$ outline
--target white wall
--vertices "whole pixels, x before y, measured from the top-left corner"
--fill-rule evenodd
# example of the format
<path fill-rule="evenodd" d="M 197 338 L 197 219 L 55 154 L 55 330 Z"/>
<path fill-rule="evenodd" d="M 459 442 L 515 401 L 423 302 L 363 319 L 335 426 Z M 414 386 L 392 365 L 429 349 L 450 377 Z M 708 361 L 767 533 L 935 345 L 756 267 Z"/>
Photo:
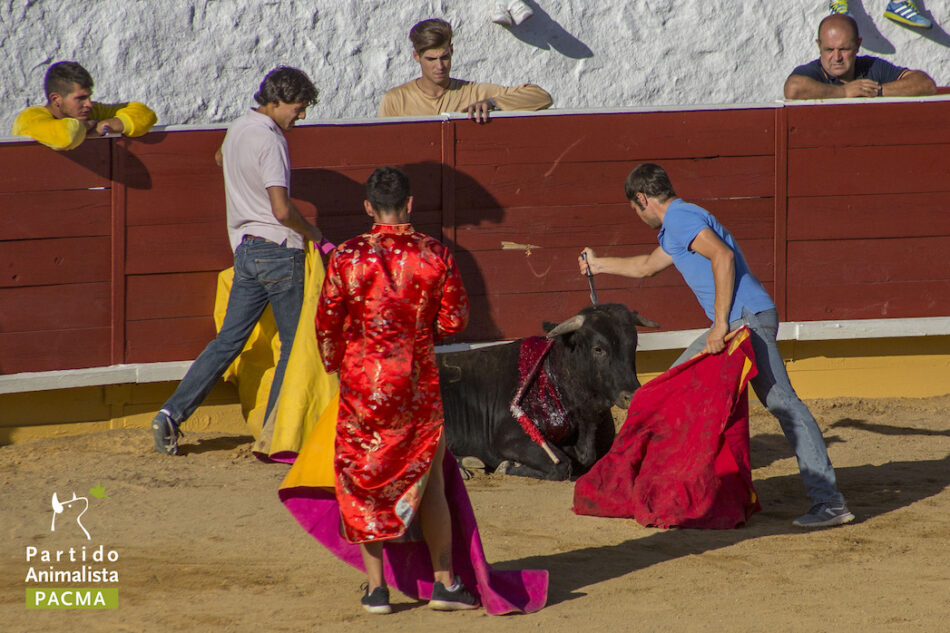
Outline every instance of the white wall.
<path fill-rule="evenodd" d="M 445 17 L 456 29 L 453 76 L 502 84 L 539 83 L 553 94 L 556 108 L 587 108 L 650 105 L 765 102 L 780 98 L 783 80 L 794 66 L 815 58 L 814 32 L 827 7 L 826 0 L 529 0 L 537 15 L 511 31 L 488 20 L 488 0 L 80 0 L 5 0 L 0 7 L 0 46 L 3 60 L 0 75 L 0 136 L 7 136 L 15 113 L 24 106 L 43 104 L 42 78 L 49 63 L 66 59 L 80 61 L 96 79 L 95 97 L 101 100 L 138 99 L 156 110 L 161 124 L 204 124 L 230 121 L 252 104 L 251 98 L 265 72 L 281 63 L 305 69 L 321 90 L 321 103 L 309 113 L 315 119 L 373 117 L 384 90 L 417 76 L 407 35 L 412 23 L 428 17 Z M 928 71 L 940 85 L 950 84 L 950 37 L 942 27 L 919 33 L 882 18 L 886 0 L 851 0 L 851 8 L 863 32 L 865 53 L 877 54 L 899 64 Z M 950 27 L 950 3 L 930 0 L 934 21 Z"/>

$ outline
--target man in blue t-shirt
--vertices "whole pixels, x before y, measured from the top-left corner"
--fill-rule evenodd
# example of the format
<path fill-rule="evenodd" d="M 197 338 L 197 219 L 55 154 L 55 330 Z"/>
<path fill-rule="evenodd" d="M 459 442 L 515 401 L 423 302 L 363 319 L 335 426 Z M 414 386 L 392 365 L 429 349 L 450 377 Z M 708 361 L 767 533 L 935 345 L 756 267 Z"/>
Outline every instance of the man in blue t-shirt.
<path fill-rule="evenodd" d="M 778 420 L 785 435 L 795 452 L 804 484 L 813 505 L 810 511 L 793 522 L 798 527 L 823 527 L 843 524 L 855 519 L 837 488 L 835 474 L 816 420 L 794 391 L 776 342 L 778 319 L 776 307 L 760 282 L 751 272 L 733 236 L 706 210 L 677 198 L 666 172 L 658 165 L 648 163 L 637 166 L 626 179 L 625 192 L 631 206 L 645 223 L 658 231 L 659 246 L 649 254 L 627 257 L 599 257 L 588 247 L 578 259 L 581 273 L 608 273 L 634 278 L 650 277 L 675 264 L 712 322 L 711 329 L 696 339 L 673 365 L 684 362 L 700 352 L 719 353 L 725 348 L 725 336 L 733 329 L 749 324 L 758 374 L 750 381 L 759 399 Z"/>
<path fill-rule="evenodd" d="M 832 14 L 823 19 L 819 25 L 817 42 L 820 55 L 819 59 L 795 68 L 785 82 L 784 95 L 786 99 L 822 99 L 883 96 L 922 96 L 936 94 L 936 86 L 932 78 L 923 72 L 896 66 L 880 58 L 857 55 L 861 42 L 856 22 L 850 16 L 842 14 Z"/>

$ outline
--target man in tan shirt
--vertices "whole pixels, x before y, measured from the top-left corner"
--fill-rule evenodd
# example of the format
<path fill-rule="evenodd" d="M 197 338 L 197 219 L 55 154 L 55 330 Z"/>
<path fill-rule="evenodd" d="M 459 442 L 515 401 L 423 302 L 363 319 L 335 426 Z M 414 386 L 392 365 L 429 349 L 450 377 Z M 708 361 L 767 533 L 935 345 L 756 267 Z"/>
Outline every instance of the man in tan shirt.
<path fill-rule="evenodd" d="M 445 112 L 467 112 L 470 118 L 481 123 L 488 122 L 490 110 L 539 110 L 548 108 L 552 103 L 551 95 L 537 85 L 529 84 L 513 87 L 471 82 L 450 77 L 451 63 L 453 51 L 451 25 L 442 19 L 429 19 L 418 23 L 410 30 L 410 38 L 414 46 L 413 58 L 420 64 L 421 76 L 413 80 L 389 90 L 384 96 L 379 109 L 379 116 L 414 116 L 436 115 Z"/>

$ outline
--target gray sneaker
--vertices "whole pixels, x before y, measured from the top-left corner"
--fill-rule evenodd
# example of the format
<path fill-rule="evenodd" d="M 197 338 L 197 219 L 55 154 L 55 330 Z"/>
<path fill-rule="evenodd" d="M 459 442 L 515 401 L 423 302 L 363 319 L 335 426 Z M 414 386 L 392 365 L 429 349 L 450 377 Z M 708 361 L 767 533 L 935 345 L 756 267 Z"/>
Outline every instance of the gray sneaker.
<path fill-rule="evenodd" d="M 820 503 L 813 506 L 808 513 L 796 519 L 792 524 L 798 527 L 811 528 L 827 527 L 845 524 L 854 520 L 855 516 L 848 509 L 843 501 L 841 504 Z"/>
<path fill-rule="evenodd" d="M 159 411 L 152 422 L 152 427 L 155 450 L 160 453 L 175 455 L 179 455 L 178 438 L 184 434 L 173 420 L 163 411 Z"/>

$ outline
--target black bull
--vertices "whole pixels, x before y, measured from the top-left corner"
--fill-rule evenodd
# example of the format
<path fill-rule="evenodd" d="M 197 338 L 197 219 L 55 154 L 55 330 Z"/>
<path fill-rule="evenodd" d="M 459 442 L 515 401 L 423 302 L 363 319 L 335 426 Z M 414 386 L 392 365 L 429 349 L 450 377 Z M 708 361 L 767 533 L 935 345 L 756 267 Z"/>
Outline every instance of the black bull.
<path fill-rule="evenodd" d="M 437 355 L 445 417 L 447 447 L 458 457 L 473 456 L 481 460 L 491 472 L 505 460 L 514 463 L 508 473 L 555 480 L 565 480 L 583 473 L 608 451 L 616 434 L 610 409 L 613 404 L 626 409 L 635 390 L 640 386 L 636 372 L 637 326 L 660 327 L 620 304 L 603 304 L 583 309 L 579 314 L 558 325 L 544 323 L 553 344 L 544 358 L 542 368 L 556 391 L 563 409 L 563 424 L 555 438 L 546 433 L 550 449 L 560 462 L 556 464 L 544 449 L 529 436 L 512 414 L 510 407 L 520 385 L 519 359 L 520 341 L 472 350 Z M 546 421 L 534 419 L 544 432 Z"/>

